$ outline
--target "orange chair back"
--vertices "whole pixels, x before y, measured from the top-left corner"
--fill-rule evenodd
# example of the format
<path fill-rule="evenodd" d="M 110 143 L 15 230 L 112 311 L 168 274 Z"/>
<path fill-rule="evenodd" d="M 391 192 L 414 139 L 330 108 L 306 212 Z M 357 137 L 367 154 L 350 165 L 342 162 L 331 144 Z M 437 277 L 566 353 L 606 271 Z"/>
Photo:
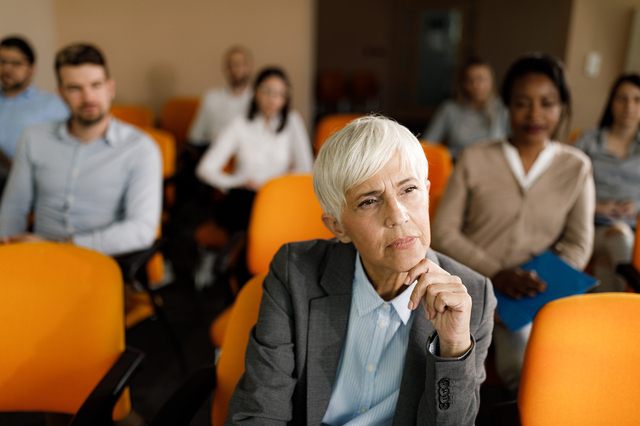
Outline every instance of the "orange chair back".
<path fill-rule="evenodd" d="M 217 383 L 213 399 L 212 420 L 212 426 L 222 426 L 228 414 L 228 408 L 231 397 L 238 382 L 245 370 L 245 353 L 249 338 L 250 331 L 257 321 L 262 295 L 262 284 L 266 274 L 261 274 L 254 277 L 242 287 L 231 309 L 227 331 L 224 335 L 221 354 L 216 367 Z"/>
<path fill-rule="evenodd" d="M 140 127 L 150 127 L 154 125 L 155 117 L 153 110 L 145 106 L 135 105 L 116 105 L 111 106 L 111 115 L 127 123 Z"/>
<path fill-rule="evenodd" d="M 164 130 L 151 127 L 142 127 L 141 129 L 149 135 L 158 145 L 161 151 L 163 163 L 163 178 L 166 179 L 175 175 L 176 169 L 176 140 L 172 133 Z"/>
<path fill-rule="evenodd" d="M 160 148 L 163 162 L 163 178 L 166 179 L 173 177 L 176 172 L 176 144 L 175 137 L 170 132 L 160 129 L 149 127 L 141 128 L 153 138 Z M 150 284 L 156 284 L 160 282 L 164 276 L 164 259 L 162 253 L 156 253 L 149 261 L 146 266 L 148 279 Z M 175 201 L 174 185 L 168 186 L 165 185 L 164 192 L 164 202 L 165 206 L 171 206 Z M 160 227 L 157 233 L 158 237 L 162 236 Z"/>
<path fill-rule="evenodd" d="M 0 246 L 0 299 L 3 304 L 0 315 L 0 411 L 41 411 L 74 414 L 125 349 L 122 273 L 112 258 L 93 251 L 66 244 L 54 243 L 23 243 Z M 130 401 L 126 395 L 114 409 L 114 418 L 122 418 L 130 411 Z"/>
<path fill-rule="evenodd" d="M 639 217 L 635 233 L 635 238 L 631 264 L 635 267 L 636 270 L 640 271 L 640 217 Z"/>
<path fill-rule="evenodd" d="M 573 145 L 581 135 L 582 133 L 582 128 L 576 128 L 572 130 L 567 139 L 567 143 L 571 145 Z"/>
<path fill-rule="evenodd" d="M 286 243 L 321 238 L 334 238 L 333 234 L 322 223 L 321 216 L 323 212 L 313 190 L 311 174 L 290 174 L 271 180 L 259 190 L 254 201 L 248 231 L 247 262 L 249 271 L 254 275 L 268 271 L 271 260 L 281 246 Z"/>
<path fill-rule="evenodd" d="M 640 310 L 640 295 L 624 293 L 602 293 L 575 296 L 557 300 L 546 305 L 536 315 L 525 355 L 518 397 L 518 405 L 523 426 L 548 425 L 637 425 L 640 418 L 640 371 L 638 367 Z"/>
<path fill-rule="evenodd" d="M 353 120 L 363 116 L 360 114 L 335 114 L 331 115 L 328 115 L 324 117 L 318 122 L 315 133 L 314 144 L 314 151 L 316 155 L 326 140 L 333 134 L 340 130 Z"/>
<path fill-rule="evenodd" d="M 429 179 L 431 183 L 430 194 L 430 217 L 434 218 L 439 202 L 445 190 L 449 178 L 453 170 L 453 162 L 449 151 L 445 145 L 428 143 L 423 141 L 421 144 L 429 164 Z"/>
<path fill-rule="evenodd" d="M 199 98 L 195 97 L 177 97 L 167 100 L 162 109 L 160 117 L 160 127 L 172 133 L 175 136 L 177 144 L 182 145 L 186 142 L 189 129 L 199 106 Z"/>

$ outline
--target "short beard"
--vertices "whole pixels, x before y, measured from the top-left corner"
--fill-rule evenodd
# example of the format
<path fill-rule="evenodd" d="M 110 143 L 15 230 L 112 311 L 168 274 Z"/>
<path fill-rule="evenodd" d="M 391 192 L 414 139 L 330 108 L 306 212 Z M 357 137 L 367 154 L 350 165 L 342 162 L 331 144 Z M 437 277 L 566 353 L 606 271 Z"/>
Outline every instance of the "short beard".
<path fill-rule="evenodd" d="M 230 82 L 230 86 L 233 88 L 238 88 L 243 87 L 247 85 L 249 80 L 249 76 L 246 76 L 239 80 L 231 80 Z"/>
<path fill-rule="evenodd" d="M 2 91 L 6 93 L 17 92 L 19 92 L 27 88 L 29 84 L 29 80 L 25 80 L 11 85 L 7 85 L 1 80 L 0 79 Z"/>
<path fill-rule="evenodd" d="M 89 119 L 85 119 L 84 117 L 77 115 L 72 118 L 81 126 L 84 127 L 90 127 L 98 123 L 103 120 L 106 115 L 107 114 L 102 114 L 94 118 Z"/>

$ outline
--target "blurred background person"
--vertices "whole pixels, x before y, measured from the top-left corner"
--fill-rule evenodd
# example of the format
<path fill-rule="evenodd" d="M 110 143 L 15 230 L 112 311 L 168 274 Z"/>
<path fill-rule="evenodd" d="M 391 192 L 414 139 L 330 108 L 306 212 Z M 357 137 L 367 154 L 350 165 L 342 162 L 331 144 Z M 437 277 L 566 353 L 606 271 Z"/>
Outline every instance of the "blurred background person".
<path fill-rule="evenodd" d="M 211 143 L 215 141 L 220 132 L 233 118 L 246 112 L 251 101 L 253 93 L 249 84 L 252 68 L 252 59 L 251 54 L 245 47 L 235 46 L 227 51 L 224 58 L 223 71 L 228 83 L 228 87 L 213 88 L 209 90 L 202 96 L 199 108 L 189 130 L 188 139 L 190 144 L 199 147 L 203 150 Z"/>
<path fill-rule="evenodd" d="M 640 200 L 640 77 L 637 73 L 620 76 L 614 83 L 598 128 L 585 132 L 576 143 L 576 147 L 584 151 L 592 161 L 596 191 L 595 218 L 594 274 L 602 282 L 594 291 L 625 291 L 627 285 L 615 272 L 617 264 L 629 263 L 631 259 Z"/>
<path fill-rule="evenodd" d="M 462 69 L 458 80 L 455 99 L 446 100 L 438 109 L 420 139 L 430 142 L 446 144 L 451 153 L 455 160 L 463 149 L 477 142 L 488 139 L 500 139 L 507 136 L 508 128 L 508 113 L 500 99 L 495 95 L 493 70 L 488 63 L 478 58 L 473 58 L 466 63 Z"/>
<path fill-rule="evenodd" d="M 227 193 L 225 199 L 214 208 L 214 214 L 219 224 L 231 232 L 246 229 L 255 193 L 268 180 L 289 172 L 311 173 L 313 160 L 310 140 L 302 118 L 296 111 L 290 110 L 290 102 L 291 90 L 289 81 L 283 70 L 276 68 L 267 68 L 260 73 L 254 84 L 254 95 L 247 114 L 235 118 L 220 134 L 217 141 L 206 151 L 196 169 L 196 174 L 200 180 Z M 223 168 L 234 158 L 233 172 L 227 173 Z"/>
<path fill-rule="evenodd" d="M 69 115 L 68 109 L 62 100 L 57 95 L 38 90 L 32 82 L 35 71 L 36 56 L 33 50 L 27 41 L 19 37 L 7 37 L 0 41 L 0 195 L 4 186 L 10 165 L 10 161 L 14 156 L 18 141 L 24 130 L 31 125 L 66 119 Z"/>
<path fill-rule="evenodd" d="M 595 196 L 591 164 L 587 156 L 576 148 L 557 142 L 559 129 L 570 114 L 571 96 L 561 61 L 550 56 L 537 54 L 523 57 L 515 62 L 506 76 L 502 91 L 503 102 L 508 105 L 512 135 L 507 139 L 489 141 L 469 148 L 461 154 L 440 204 L 433 228 L 433 247 L 492 279 L 495 289 L 506 296 L 518 299 L 546 291 L 546 285 L 535 273 L 522 270 L 520 266 L 548 249 L 577 269 L 583 269 L 591 256 L 594 230 L 593 223 Z M 531 329 L 531 323 L 514 333 L 498 321 L 494 327 L 495 358 L 498 374 L 511 392 L 517 392 L 524 353 Z"/>

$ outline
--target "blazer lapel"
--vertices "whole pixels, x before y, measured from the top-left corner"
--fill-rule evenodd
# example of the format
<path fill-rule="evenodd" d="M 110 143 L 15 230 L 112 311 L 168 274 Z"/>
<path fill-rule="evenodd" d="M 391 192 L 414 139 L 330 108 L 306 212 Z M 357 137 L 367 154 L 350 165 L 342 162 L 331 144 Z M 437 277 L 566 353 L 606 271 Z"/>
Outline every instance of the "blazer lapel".
<path fill-rule="evenodd" d="M 310 301 L 307 358 L 307 425 L 320 425 L 328 407 L 346 334 L 350 311 L 356 251 L 352 244 L 346 245 L 341 243 L 336 248 L 328 260 L 324 274 L 319 285 L 326 291 L 327 295 Z"/>

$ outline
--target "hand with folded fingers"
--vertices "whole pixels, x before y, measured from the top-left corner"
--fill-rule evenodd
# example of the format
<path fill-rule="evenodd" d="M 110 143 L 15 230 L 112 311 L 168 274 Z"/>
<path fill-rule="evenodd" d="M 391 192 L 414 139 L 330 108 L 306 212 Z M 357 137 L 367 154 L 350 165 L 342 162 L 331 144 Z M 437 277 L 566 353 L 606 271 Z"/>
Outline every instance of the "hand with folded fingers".
<path fill-rule="evenodd" d="M 470 319 L 472 304 L 472 300 L 465 287 L 458 276 L 453 276 L 428 259 L 423 259 L 409 271 L 404 284 L 408 285 L 417 279 L 418 281 L 411 295 L 409 309 L 414 310 L 419 304 L 421 300 L 425 309 L 427 319 L 432 323 L 438 334 L 440 346 L 440 357 L 458 357 L 464 355 L 471 348 L 470 325 Z"/>

